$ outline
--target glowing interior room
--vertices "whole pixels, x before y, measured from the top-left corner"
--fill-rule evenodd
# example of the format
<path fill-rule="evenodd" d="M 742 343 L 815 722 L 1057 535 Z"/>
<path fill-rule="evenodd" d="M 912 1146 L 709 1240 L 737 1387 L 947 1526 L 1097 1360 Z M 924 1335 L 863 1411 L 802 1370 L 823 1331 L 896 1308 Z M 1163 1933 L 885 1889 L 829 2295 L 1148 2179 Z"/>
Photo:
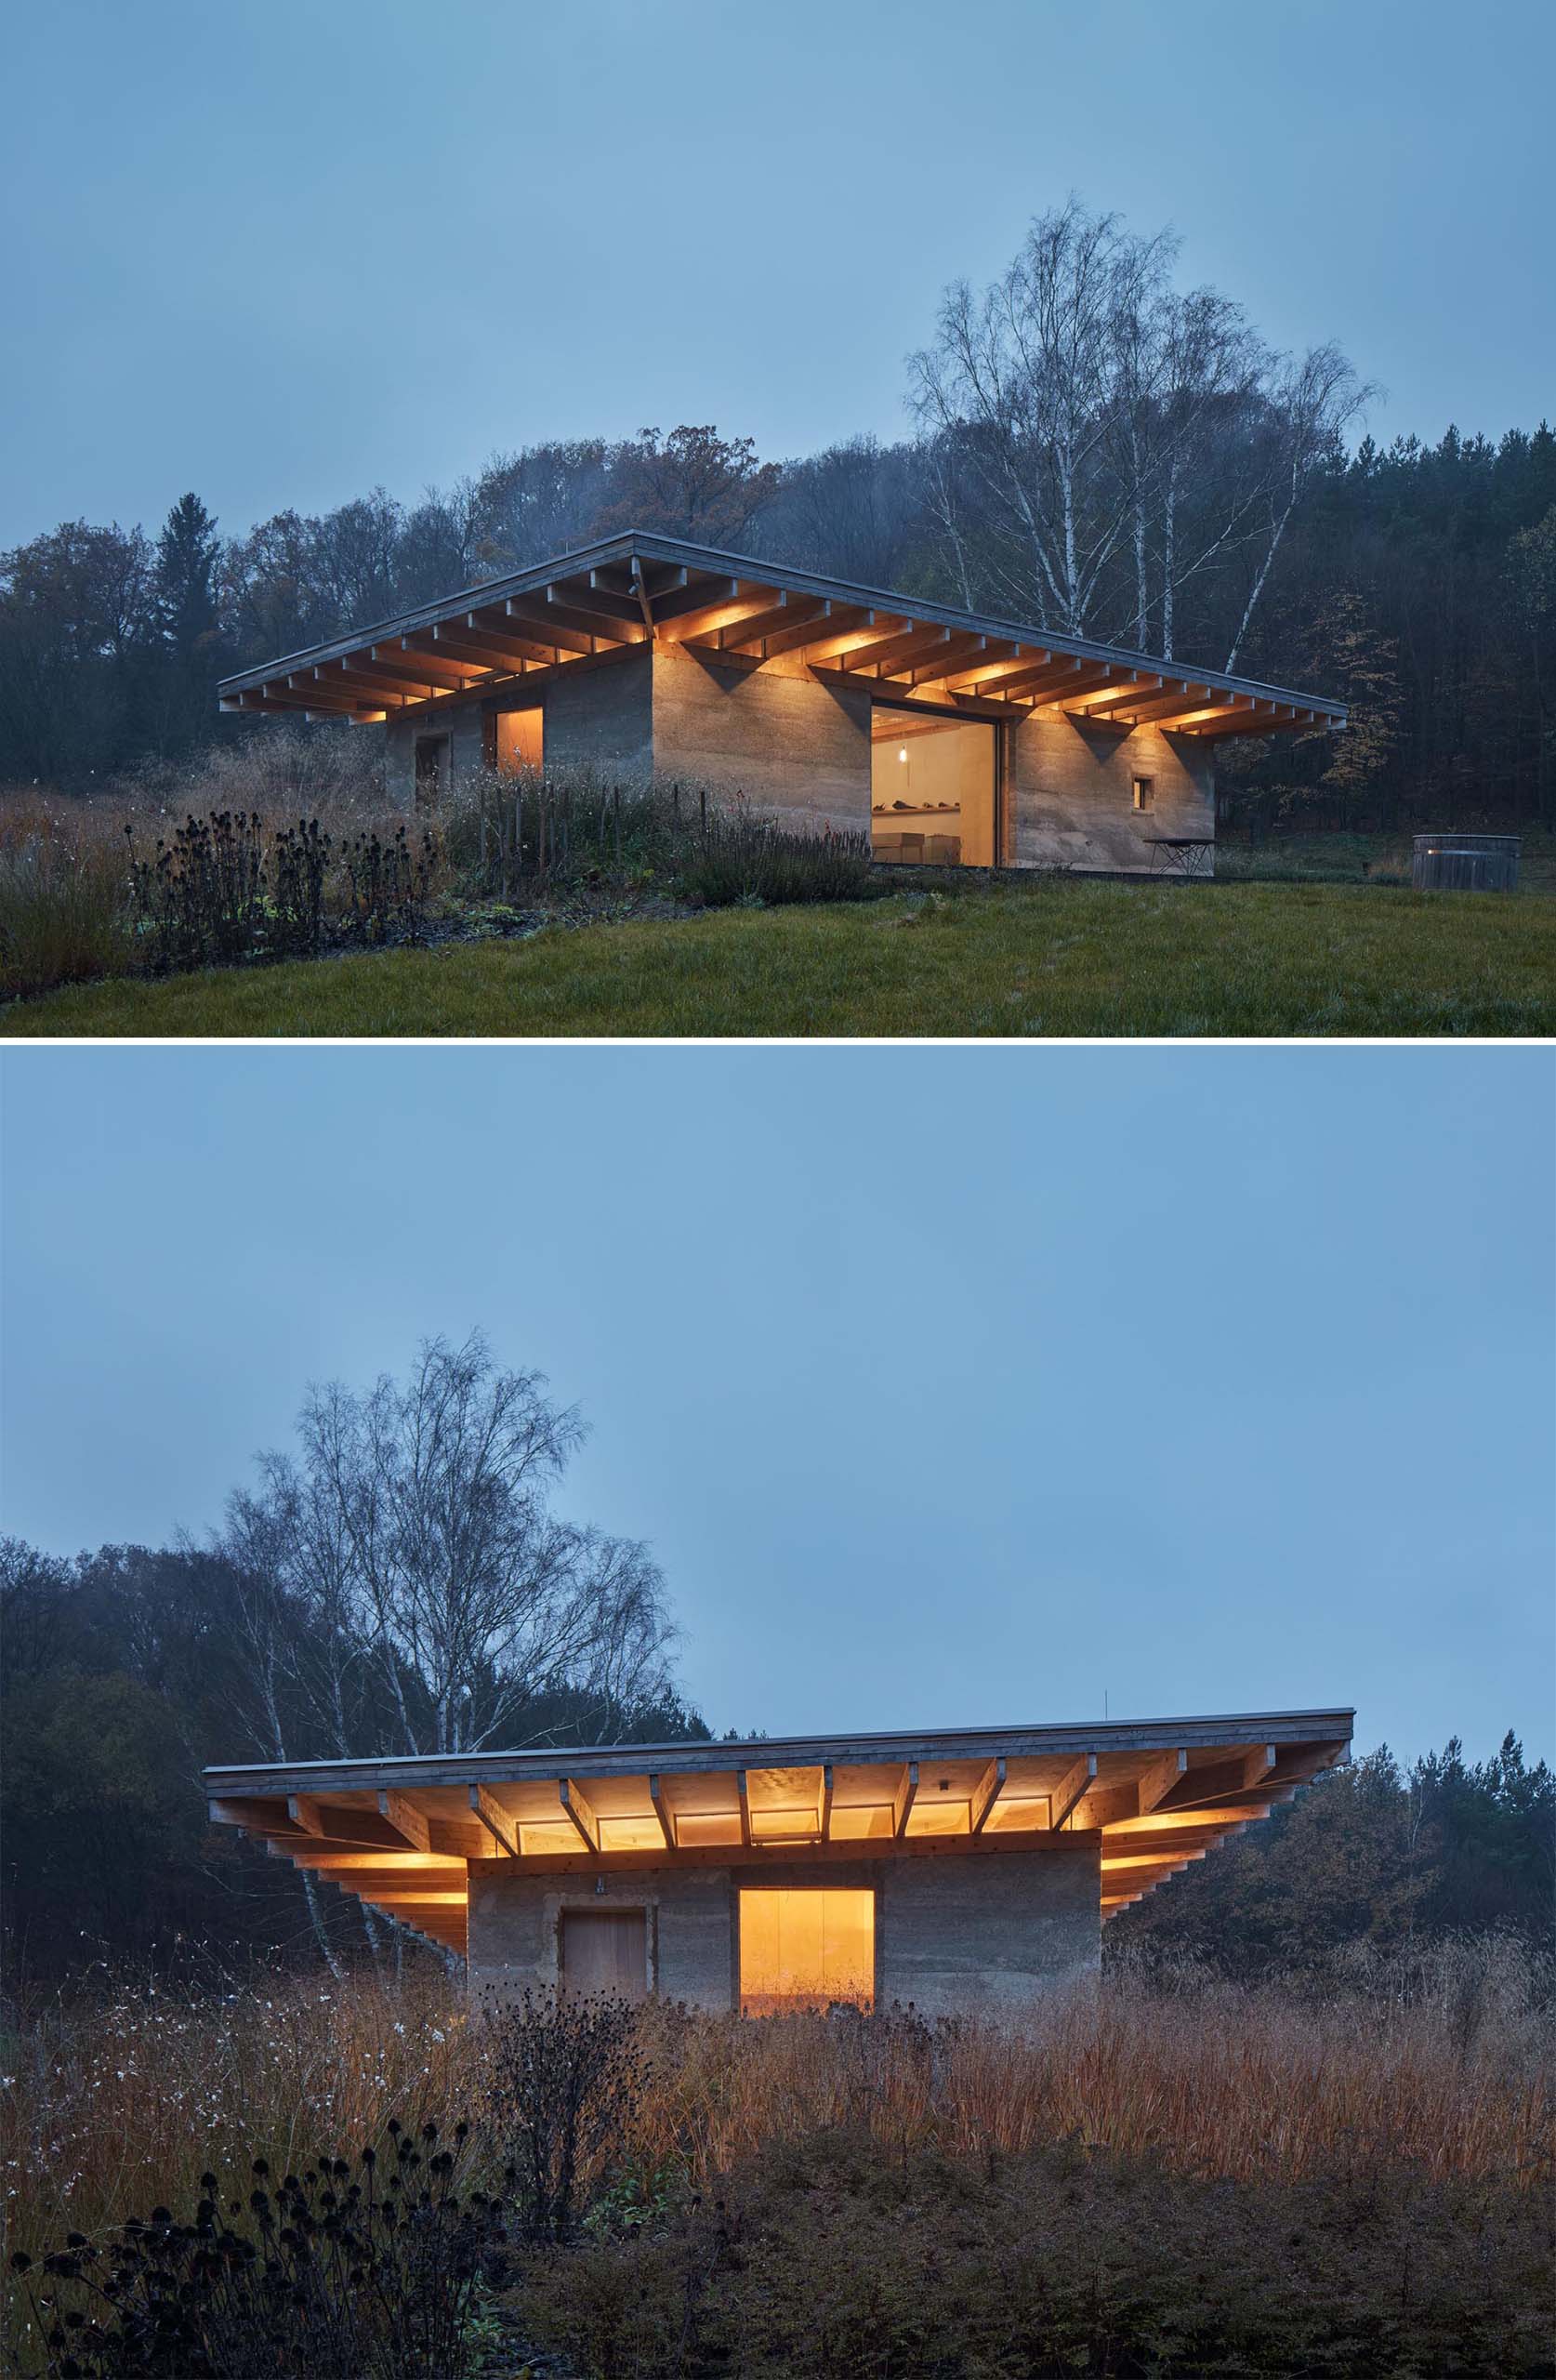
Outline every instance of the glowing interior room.
<path fill-rule="evenodd" d="M 473 1987 L 662 1996 L 702 2008 L 760 2015 L 835 2004 L 914 2006 L 926 2015 L 1008 2011 L 1098 1966 L 1102 1925 L 1347 1756 L 1354 1713 L 1337 1710 L 1066 1726 L 475 1753 L 210 1768 L 204 1773 L 211 1818 L 462 1957 Z"/>
<path fill-rule="evenodd" d="M 589 772 L 606 783 L 669 778 L 742 799 L 752 811 L 801 831 L 856 830 L 882 863 L 982 867 L 1062 866 L 1082 872 L 1209 874 L 1213 867 L 1216 756 L 1226 738 L 1340 730 L 1347 713 L 1338 701 L 1063 635 L 657 536 L 630 533 L 225 679 L 219 692 L 224 711 L 355 721 L 384 730 L 389 789 L 404 808 L 434 809 L 458 779 L 482 772 Z"/>

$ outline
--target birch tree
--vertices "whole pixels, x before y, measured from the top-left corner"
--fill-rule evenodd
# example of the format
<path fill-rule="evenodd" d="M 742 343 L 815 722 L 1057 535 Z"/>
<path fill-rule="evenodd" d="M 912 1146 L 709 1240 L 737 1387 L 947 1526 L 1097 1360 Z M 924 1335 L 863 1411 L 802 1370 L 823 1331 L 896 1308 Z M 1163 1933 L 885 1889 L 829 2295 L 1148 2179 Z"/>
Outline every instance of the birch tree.
<path fill-rule="evenodd" d="M 300 1418 L 297 1456 L 268 1458 L 258 1497 L 234 1506 L 232 1525 L 264 1536 L 310 1623 L 297 1664 L 332 1742 L 359 1735 L 362 1697 L 370 1690 L 376 1728 L 407 1752 L 455 1752 L 524 1741 L 526 1705 L 568 1695 L 608 1713 L 672 1692 L 666 1659 L 673 1638 L 661 1575 L 644 1545 L 559 1516 L 550 1501 L 587 1433 L 577 1409 L 558 1408 L 537 1371 L 501 1371 L 479 1332 L 456 1349 L 440 1337 L 423 1343 L 405 1382 L 382 1378 L 365 1394 L 334 1383 L 310 1391 Z"/>
<path fill-rule="evenodd" d="M 1073 636 L 1132 640 L 1136 650 L 1174 656 L 1179 597 L 1189 582 L 1237 564 L 1246 571 L 1246 594 L 1227 666 L 1232 668 L 1296 509 L 1367 394 L 1338 349 L 1325 345 L 1296 363 L 1270 352 L 1235 303 L 1209 288 L 1180 293 L 1171 281 L 1178 244 L 1168 232 L 1144 239 L 1075 200 L 1035 220 L 1011 267 L 980 296 L 961 282 L 947 291 L 932 344 L 910 360 L 910 394 L 933 460 L 926 482 L 946 562 L 971 602 L 981 602 Z"/>

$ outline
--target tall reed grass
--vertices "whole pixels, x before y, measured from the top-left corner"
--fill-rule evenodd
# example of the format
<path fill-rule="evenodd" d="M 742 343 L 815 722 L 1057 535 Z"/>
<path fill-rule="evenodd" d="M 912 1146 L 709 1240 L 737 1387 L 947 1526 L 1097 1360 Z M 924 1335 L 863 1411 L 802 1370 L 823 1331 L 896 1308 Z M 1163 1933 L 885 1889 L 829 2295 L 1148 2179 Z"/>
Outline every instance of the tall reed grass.
<path fill-rule="evenodd" d="M 85 981 L 125 971 L 132 949 L 129 872 L 120 821 L 87 812 L 83 806 L 20 796 L 0 800 L 0 996 L 25 996 L 64 982 Z"/>
<path fill-rule="evenodd" d="M 1426 2175 L 1548 2186 L 1556 2171 L 1556 2067 L 1551 2044 L 1552 1962 L 1512 1941 L 1449 1944 L 1410 1962 L 1374 1962 L 1356 1990 L 1237 1987 L 1182 1966 L 1166 1979 L 1127 1971 L 1043 2002 L 1018 2024 L 969 2020 L 929 2027 L 900 2013 L 746 2020 L 649 2004 L 639 2018 L 642 2077 L 628 2132 L 600 2155 L 652 2170 L 673 2164 L 699 2186 L 772 2142 L 848 2125 L 898 2149 L 986 2157 L 1070 2138 L 1204 2177 L 1291 2179 L 1405 2163 Z M 345 1982 L 281 1980 L 200 1997 L 171 1996 L 152 1987 L 55 2003 L 14 2019 L 0 2043 L 0 2151 L 7 2244 L 37 2253 L 72 2227 L 94 2236 L 153 2195 L 172 2203 L 195 2194 L 202 2169 L 260 2145 L 284 2166 L 336 2143 L 375 2138 L 389 2120 L 469 2119 L 477 2157 L 493 2085 L 481 2005 L 434 1974 L 391 1985 L 365 1973 Z"/>

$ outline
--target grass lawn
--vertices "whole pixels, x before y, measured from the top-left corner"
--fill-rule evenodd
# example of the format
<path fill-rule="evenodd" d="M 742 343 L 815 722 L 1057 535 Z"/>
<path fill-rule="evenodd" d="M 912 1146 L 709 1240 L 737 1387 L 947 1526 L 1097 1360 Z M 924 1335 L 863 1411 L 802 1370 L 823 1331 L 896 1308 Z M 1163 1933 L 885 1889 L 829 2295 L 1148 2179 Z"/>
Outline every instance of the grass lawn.
<path fill-rule="evenodd" d="M 907 894 L 859 905 L 708 912 L 692 919 L 548 931 L 526 942 L 484 942 L 72 988 L 9 1008 L 0 1025 L 8 1036 L 727 1036 L 1546 1035 L 1556 1033 L 1556 902 L 1540 895 L 1423 895 L 1377 883 L 1142 884 L 1049 879 L 929 898 Z"/>

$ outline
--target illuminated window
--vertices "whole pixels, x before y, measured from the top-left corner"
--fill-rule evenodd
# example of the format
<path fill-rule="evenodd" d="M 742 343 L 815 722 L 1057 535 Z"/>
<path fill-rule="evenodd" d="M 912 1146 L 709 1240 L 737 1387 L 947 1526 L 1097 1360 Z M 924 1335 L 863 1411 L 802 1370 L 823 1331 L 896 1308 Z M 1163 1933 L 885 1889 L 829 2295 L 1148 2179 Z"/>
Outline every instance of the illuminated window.
<path fill-rule="evenodd" d="M 494 764 L 502 773 L 512 774 L 526 771 L 538 772 L 544 764 L 544 714 L 539 705 L 494 715 Z"/>
<path fill-rule="evenodd" d="M 1150 811 L 1154 806 L 1154 777 L 1138 775 L 1132 778 L 1133 809 L 1138 812 Z"/>
<path fill-rule="evenodd" d="M 868 1890 L 742 1890 L 739 1898 L 741 2004 L 748 2016 L 820 2007 L 842 2001 L 871 2008 L 874 1996 L 875 1896 Z"/>

